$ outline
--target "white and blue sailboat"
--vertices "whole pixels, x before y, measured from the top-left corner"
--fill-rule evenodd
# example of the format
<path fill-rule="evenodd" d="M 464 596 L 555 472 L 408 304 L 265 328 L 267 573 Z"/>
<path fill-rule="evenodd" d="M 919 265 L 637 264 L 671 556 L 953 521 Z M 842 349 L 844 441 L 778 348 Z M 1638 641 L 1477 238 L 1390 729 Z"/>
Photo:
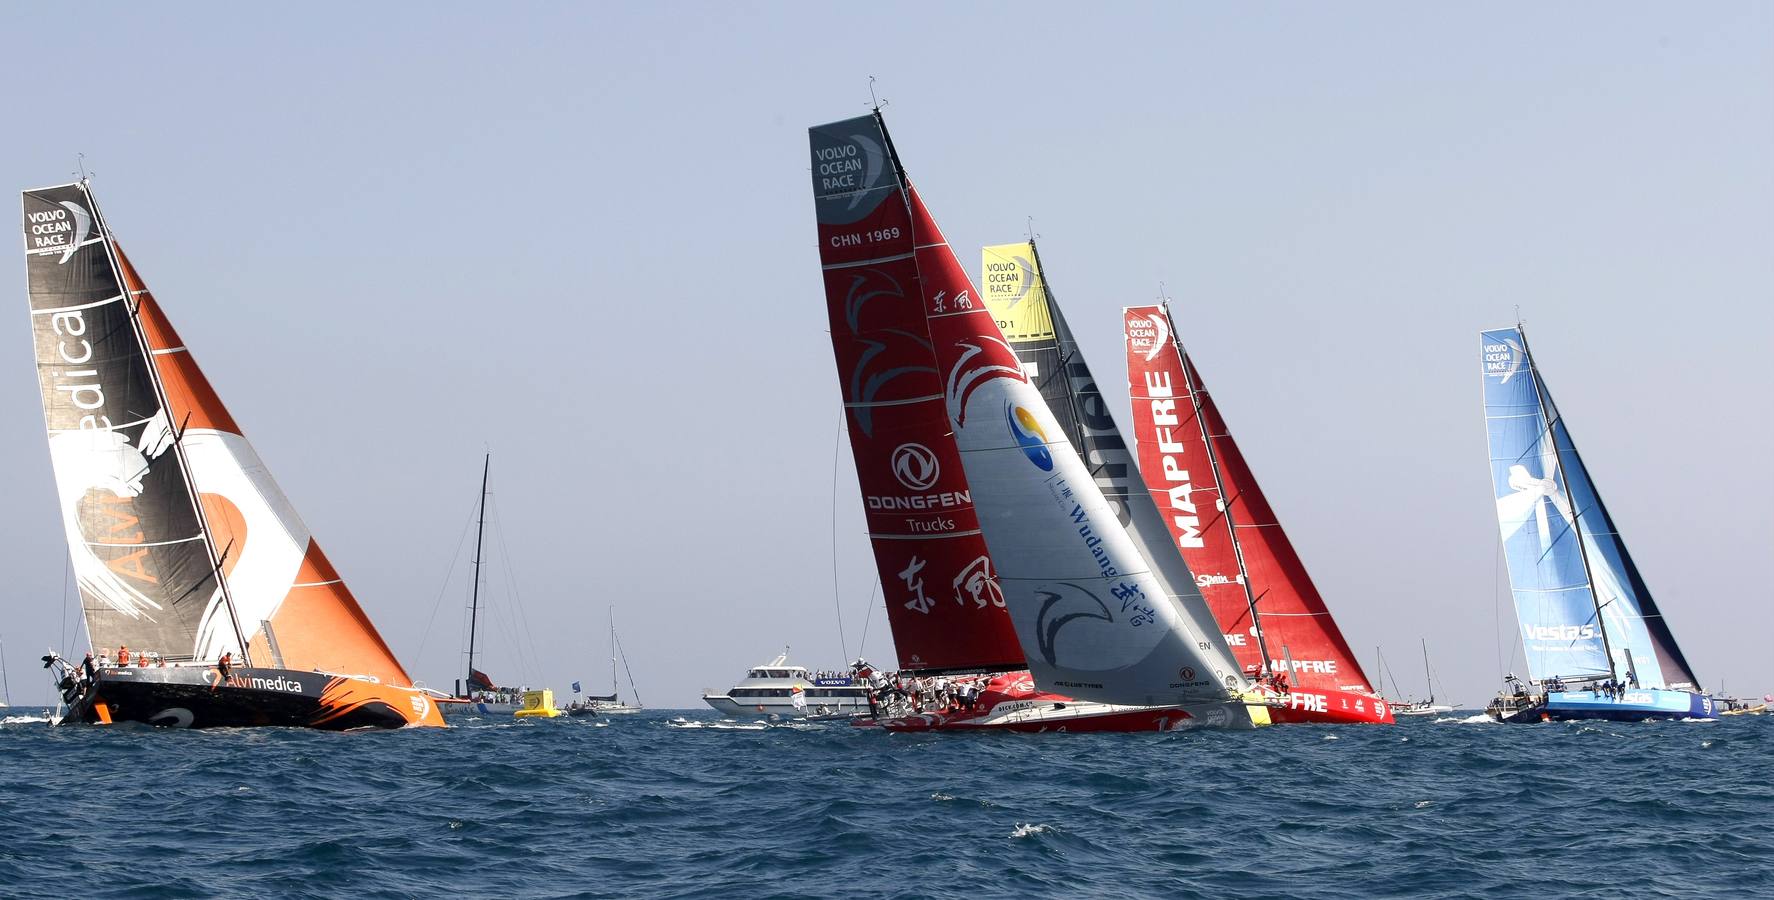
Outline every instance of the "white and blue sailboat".
<path fill-rule="evenodd" d="M 1482 378 L 1496 508 L 1529 675 L 1526 682 L 1513 677 L 1486 711 L 1492 718 L 1513 722 L 1583 719 L 1715 718 L 1715 701 L 1702 691 L 1608 513 L 1531 356 L 1523 329 L 1518 326 L 1481 333 Z"/>

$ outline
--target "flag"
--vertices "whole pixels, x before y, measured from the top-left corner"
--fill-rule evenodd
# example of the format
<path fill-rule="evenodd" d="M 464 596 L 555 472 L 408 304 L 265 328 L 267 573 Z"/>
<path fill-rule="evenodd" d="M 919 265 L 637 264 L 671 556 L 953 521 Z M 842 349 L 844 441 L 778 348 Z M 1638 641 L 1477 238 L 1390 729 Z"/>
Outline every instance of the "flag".
<path fill-rule="evenodd" d="M 572 691 L 575 695 L 581 692 L 581 685 L 579 681 L 574 681 L 571 686 Z"/>

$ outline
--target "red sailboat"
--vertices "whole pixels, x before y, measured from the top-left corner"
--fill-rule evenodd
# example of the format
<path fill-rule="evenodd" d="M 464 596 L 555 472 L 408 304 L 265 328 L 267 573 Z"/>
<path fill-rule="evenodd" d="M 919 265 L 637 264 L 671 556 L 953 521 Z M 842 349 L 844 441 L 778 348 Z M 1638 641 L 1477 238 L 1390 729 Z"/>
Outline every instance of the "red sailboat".
<path fill-rule="evenodd" d="M 1219 670 L 1188 643 L 1183 665 L 1170 665 L 1139 697 L 1131 697 L 1123 675 L 1175 658 L 1153 654 L 1105 672 L 1068 668 L 1082 651 L 1066 643 L 1074 632 L 1088 640 L 1095 626 L 1099 646 L 1119 646 L 1109 630 L 1143 624 L 1137 614 L 1114 623 L 1112 614 L 1058 617 L 1044 632 L 1013 620 L 1007 596 L 963 465 L 954 422 L 956 359 L 932 341 L 931 298 L 969 296 L 968 281 L 904 175 L 877 109 L 875 114 L 811 128 L 812 172 L 829 320 L 852 445 L 901 672 L 893 687 L 876 692 L 891 699 L 875 720 L 893 730 L 980 729 L 1092 731 L 1168 730 L 1208 724 L 1249 726 L 1252 718 L 1237 696 L 1243 686 L 1228 655 L 1221 657 L 1232 683 L 1220 685 Z M 992 328 L 989 316 L 983 322 L 951 323 L 949 329 Z M 1038 645 L 1043 659 L 1025 660 L 1024 649 Z M 1161 627 L 1153 623 L 1141 636 L 1157 635 Z M 986 367 L 1015 374 L 1012 364 Z M 1059 637 L 1061 625 L 1078 625 Z"/>
<path fill-rule="evenodd" d="M 1141 474 L 1152 497 L 1243 670 L 1270 697 L 1275 722 L 1392 723 L 1394 714 L 1362 671 L 1182 346 L 1166 307 L 1140 306 L 1124 309 L 1127 362 Z"/>

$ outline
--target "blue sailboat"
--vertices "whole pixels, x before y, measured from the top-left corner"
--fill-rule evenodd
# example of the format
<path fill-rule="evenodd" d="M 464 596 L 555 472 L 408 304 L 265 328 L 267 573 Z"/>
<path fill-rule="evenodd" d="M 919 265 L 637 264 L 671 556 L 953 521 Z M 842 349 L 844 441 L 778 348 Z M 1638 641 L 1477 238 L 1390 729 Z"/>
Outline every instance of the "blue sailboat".
<path fill-rule="evenodd" d="M 1525 682 L 1512 674 L 1486 713 L 1501 721 L 1526 722 L 1578 719 L 1638 720 L 1668 718 L 1715 719 L 1715 700 L 1703 692 L 1625 546 L 1532 359 L 1523 329 L 1518 326 L 1481 333 L 1482 380 L 1496 508 L 1529 675 Z"/>

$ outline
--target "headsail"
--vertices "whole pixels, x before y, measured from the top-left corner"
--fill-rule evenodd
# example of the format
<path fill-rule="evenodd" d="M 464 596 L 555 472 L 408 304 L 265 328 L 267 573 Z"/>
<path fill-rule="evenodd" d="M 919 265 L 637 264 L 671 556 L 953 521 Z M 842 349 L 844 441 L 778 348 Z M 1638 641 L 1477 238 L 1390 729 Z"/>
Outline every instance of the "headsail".
<path fill-rule="evenodd" d="M 1323 601 L 1179 341 L 1167 311 L 1156 305 L 1124 309 L 1128 372 L 1141 470 L 1151 499 L 1165 511 L 1172 541 L 1192 571 L 1244 672 L 1287 672 L 1292 683 L 1306 688 L 1374 692 Z M 1260 650 L 1265 644 L 1271 657 L 1266 667 Z"/>
<path fill-rule="evenodd" d="M 810 128 L 813 182 L 829 320 L 849 433 L 889 619 L 902 670 L 1018 669 L 1024 660 L 976 516 L 970 490 L 948 422 L 928 330 L 918 303 L 920 284 L 911 218 L 883 126 L 875 115 Z"/>
<path fill-rule="evenodd" d="M 1212 633 L 1196 633 L 1157 583 L 1039 393 L 1022 372 L 1021 366 L 917 194 L 907 183 L 924 309 L 935 346 L 949 416 L 1011 612 L 1037 684 L 1081 698 L 1113 703 L 1154 704 L 1222 700 L 1246 687 Z"/>
<path fill-rule="evenodd" d="M 1529 669 L 1535 677 L 1632 677 L 1640 686 L 1698 689 L 1699 684 L 1644 583 L 1603 504 L 1529 352 L 1524 332 L 1519 326 L 1481 333 L 1481 362 L 1492 473 L 1499 522 Z"/>
<path fill-rule="evenodd" d="M 195 492 L 198 502 L 190 517 L 202 548 L 204 536 L 223 573 L 220 585 L 186 642 L 176 646 L 141 636 L 127 642 L 158 649 L 169 658 L 215 659 L 223 653 L 247 654 L 256 664 L 373 677 L 391 685 L 411 682 L 263 465 L 133 267 L 115 243 L 83 184 L 53 190 L 77 194 L 91 214 L 95 229 L 93 250 L 82 250 L 96 278 L 127 299 L 116 306 L 122 319 L 102 334 L 121 348 L 134 344 L 136 356 L 145 362 L 138 376 L 153 386 L 156 413 L 166 431 L 161 440 L 178 453 L 161 452 L 150 470 L 178 460 L 184 463 L 185 504 Z M 39 325 L 39 360 L 54 447 L 57 412 L 50 404 L 49 386 L 58 369 L 46 351 L 59 354 L 64 344 L 47 345 Z M 43 268 L 45 285 L 55 284 L 52 255 L 32 255 L 33 309 L 37 308 L 39 266 Z M 109 439 L 125 453 L 152 454 L 154 445 Z M 28 241 L 33 198 L 46 192 L 26 193 Z M 68 484 L 57 461 L 58 483 Z M 110 641 L 94 630 L 94 643 Z"/>
<path fill-rule="evenodd" d="M 1220 631 L 1184 558 L 1176 552 L 1159 510 L 1146 491 L 1127 444 L 1051 290 L 1034 240 L 983 248 L 982 281 L 986 305 L 1020 363 L 1027 378 L 1040 391 L 1067 441 L 1082 459 L 1103 496 L 1148 569 L 1193 633 L 1214 634 Z"/>

